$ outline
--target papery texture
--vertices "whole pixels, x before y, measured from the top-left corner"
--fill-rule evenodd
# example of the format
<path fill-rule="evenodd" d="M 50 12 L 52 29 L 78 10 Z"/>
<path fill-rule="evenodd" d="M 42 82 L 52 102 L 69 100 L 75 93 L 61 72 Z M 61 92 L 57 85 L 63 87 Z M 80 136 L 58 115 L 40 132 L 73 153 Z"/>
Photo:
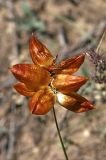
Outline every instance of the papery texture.
<path fill-rule="evenodd" d="M 52 87 L 56 88 L 59 92 L 61 92 L 65 94 L 67 94 L 73 91 L 77 91 L 81 86 L 85 84 L 88 79 L 89 78 L 87 78 L 80 76 L 74 76 L 67 74 L 58 74 L 58 76 L 57 74 L 52 82 Z"/>
<path fill-rule="evenodd" d="M 90 110 L 94 109 L 93 105 L 86 99 L 83 97 L 75 93 L 71 93 L 70 96 L 62 94 L 63 93 L 58 92 L 57 95 L 57 100 L 59 103 L 61 105 L 67 109 L 77 113 L 85 112 Z"/>
<path fill-rule="evenodd" d="M 13 66 L 10 69 L 18 81 L 22 82 L 14 85 L 14 87 L 16 91 L 25 96 L 27 96 L 31 97 L 29 101 L 29 108 L 32 113 L 38 115 L 43 115 L 49 112 L 49 110 L 53 107 L 56 100 L 64 107 L 67 109 L 77 113 L 84 112 L 88 111 L 94 108 L 93 106 L 88 100 L 76 93 L 80 88 L 81 86 L 85 84 L 88 79 L 88 78 L 77 76 L 71 75 L 79 69 L 81 65 L 84 61 L 85 55 L 84 53 L 62 61 L 60 64 L 56 64 L 56 60 L 51 54 L 47 48 L 33 35 L 32 35 L 29 42 L 29 48 L 31 57 L 34 64 L 17 64 Z"/>
<path fill-rule="evenodd" d="M 30 99 L 29 104 L 30 112 L 31 110 L 32 114 L 41 115 L 43 115 L 47 113 L 53 106 L 55 102 L 55 96 L 54 94 L 49 87 L 44 89 L 37 91 L 39 92 L 36 92 L 34 96 Z"/>
<path fill-rule="evenodd" d="M 51 54 L 47 48 L 33 35 L 32 36 L 29 43 L 29 48 L 31 57 L 34 63 L 36 64 L 36 63 L 40 65 L 41 66 L 45 67 L 46 68 L 51 65 L 53 64 L 54 60 L 53 56 Z"/>
<path fill-rule="evenodd" d="M 46 72 L 46 70 L 42 68 L 37 65 L 31 64 L 18 64 L 14 65 L 11 69 L 11 70 L 14 75 L 20 82 L 25 83 L 28 88 L 34 90 L 32 91 L 36 91 L 40 88 L 39 87 L 47 85 L 50 83 L 50 76 L 48 72 L 47 70 Z"/>
<path fill-rule="evenodd" d="M 55 71 L 56 74 L 72 74 L 76 72 L 83 63 L 85 58 L 85 54 L 83 53 L 81 54 L 68 59 L 62 61 L 59 65 L 55 66 L 51 67 L 53 66 L 50 67 L 50 71 Z"/>
<path fill-rule="evenodd" d="M 26 85 L 23 83 L 18 83 L 13 86 L 17 92 L 24 96 L 32 96 L 36 93 L 33 91 L 28 89 Z"/>

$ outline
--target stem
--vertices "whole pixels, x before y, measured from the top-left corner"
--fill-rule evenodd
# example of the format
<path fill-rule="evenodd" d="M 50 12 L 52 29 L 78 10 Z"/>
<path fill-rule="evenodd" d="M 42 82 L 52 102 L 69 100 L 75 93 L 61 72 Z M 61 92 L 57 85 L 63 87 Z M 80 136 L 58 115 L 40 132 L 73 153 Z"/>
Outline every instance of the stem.
<path fill-rule="evenodd" d="M 65 147 L 61 136 L 60 131 L 57 120 L 56 115 L 55 108 L 53 106 L 53 113 L 56 126 L 58 134 L 60 141 L 64 154 L 64 155 L 66 159 L 67 160 L 69 160 L 67 155 Z"/>
<path fill-rule="evenodd" d="M 101 46 L 101 45 L 106 33 L 106 29 L 105 29 L 102 34 L 99 42 L 96 49 L 96 52 L 99 52 L 99 50 Z"/>

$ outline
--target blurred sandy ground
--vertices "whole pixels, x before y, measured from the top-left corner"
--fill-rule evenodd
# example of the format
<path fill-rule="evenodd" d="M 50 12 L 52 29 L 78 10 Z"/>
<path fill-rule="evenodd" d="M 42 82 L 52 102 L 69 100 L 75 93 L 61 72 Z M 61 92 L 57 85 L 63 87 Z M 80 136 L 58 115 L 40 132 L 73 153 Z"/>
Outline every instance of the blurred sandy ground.
<path fill-rule="evenodd" d="M 78 0 L 74 1 L 68 0 L 28 0 L 13 0 L 0 0 L 0 92 L 0 160 L 33 160 L 37 159 L 42 160 L 64 160 L 64 156 L 62 151 L 56 131 L 52 113 L 52 111 L 45 116 L 35 116 L 30 114 L 28 108 L 27 98 L 21 96 L 12 89 L 12 83 L 15 81 L 8 69 L 8 67 L 16 63 L 31 62 L 29 55 L 28 42 L 33 31 L 45 45 L 50 49 L 54 56 L 59 53 L 60 55 L 60 59 L 69 57 L 80 52 L 83 48 L 92 47 L 96 47 L 101 34 L 106 23 L 106 0 L 100 0 L 97 1 L 93 0 L 85 1 Z M 83 93 L 87 98 L 93 102 L 96 108 L 95 110 L 87 113 L 79 114 L 73 114 L 72 112 L 68 112 L 63 108 L 56 104 L 57 117 L 60 124 L 61 131 L 67 151 L 70 160 L 105 160 L 106 158 L 106 98 L 105 86 L 96 83 L 91 80 L 89 85 L 83 87 L 84 92 Z M 94 70 L 93 66 L 87 59 L 79 73 L 85 75 L 90 76 Z M 100 52 L 106 54 L 106 35 L 100 48 Z"/>

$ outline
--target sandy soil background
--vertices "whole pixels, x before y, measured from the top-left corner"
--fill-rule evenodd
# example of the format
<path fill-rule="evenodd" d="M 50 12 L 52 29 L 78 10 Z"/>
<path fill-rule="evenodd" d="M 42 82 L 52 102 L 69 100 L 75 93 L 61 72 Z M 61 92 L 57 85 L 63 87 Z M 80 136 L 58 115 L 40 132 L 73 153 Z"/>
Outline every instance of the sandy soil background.
<path fill-rule="evenodd" d="M 65 159 L 60 145 L 53 117 L 52 111 L 44 116 L 35 116 L 30 113 L 28 107 L 28 98 L 21 96 L 12 88 L 12 84 L 16 81 L 11 74 L 8 69 L 11 65 L 18 63 L 31 62 L 28 46 L 29 39 L 32 33 L 35 33 L 39 38 L 49 49 L 55 57 L 59 53 L 59 60 L 72 56 L 90 48 L 96 48 L 104 29 L 106 26 L 106 0 L 91 0 L 87 1 L 83 0 L 25 0 L 0 0 L 0 160 L 63 160 Z M 90 77 L 90 81 L 80 90 L 80 93 L 89 99 L 94 104 L 96 109 L 86 113 L 76 114 L 66 110 L 57 104 L 55 106 L 57 117 L 66 149 L 70 160 L 106 160 L 106 83 L 99 83 L 91 78 L 94 73 L 94 66 L 87 56 L 85 61 L 78 73 Z M 101 45 L 100 52 L 106 56 L 106 36 L 105 36 Z"/>

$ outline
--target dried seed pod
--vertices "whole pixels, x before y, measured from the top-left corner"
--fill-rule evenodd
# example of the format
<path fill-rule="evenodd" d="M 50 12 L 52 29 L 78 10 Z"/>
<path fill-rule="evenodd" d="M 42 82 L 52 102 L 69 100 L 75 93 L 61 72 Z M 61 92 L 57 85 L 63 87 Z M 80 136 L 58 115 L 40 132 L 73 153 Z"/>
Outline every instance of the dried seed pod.
<path fill-rule="evenodd" d="M 57 95 L 57 99 L 60 105 L 61 105 L 67 109 L 77 113 L 85 112 L 90 110 L 94 109 L 93 105 L 87 100 L 83 97 L 75 93 L 71 93 L 71 95 L 70 96 L 62 94 L 63 93 L 58 92 Z"/>
<path fill-rule="evenodd" d="M 17 92 L 18 92 L 22 95 L 27 96 L 32 96 L 36 93 L 33 91 L 28 89 L 26 85 L 23 83 L 18 83 L 13 86 Z"/>
<path fill-rule="evenodd" d="M 48 85 L 50 82 L 50 76 L 49 72 L 42 68 L 37 65 L 31 64 L 17 64 L 13 66 L 12 66 L 11 70 L 14 75 L 20 82 L 25 83 L 27 87 L 31 90 L 36 91 L 42 86 Z"/>
<path fill-rule="evenodd" d="M 54 69 L 57 75 L 58 74 L 72 74 L 76 72 L 83 63 L 85 58 L 85 54 L 83 53 L 81 54 L 68 59 L 64 60 L 55 68 Z"/>
<path fill-rule="evenodd" d="M 70 75 L 73 73 L 77 71 L 83 62 L 85 57 L 85 54 L 81 54 L 68 59 L 63 61 L 59 64 L 56 65 L 55 61 L 53 57 L 49 51 L 36 37 L 32 35 L 32 36 L 29 43 L 30 54 L 34 63 L 35 64 L 17 64 L 13 66 L 10 69 L 11 71 L 14 75 L 21 83 L 15 84 L 14 87 L 20 94 L 31 97 L 29 103 L 29 107 L 31 111 L 33 114 L 42 115 L 46 114 L 53 106 L 55 102 L 55 98 L 57 98 L 57 101 L 64 107 L 74 112 L 84 112 L 90 110 L 94 108 L 92 104 L 87 100 L 83 97 L 77 94 L 76 93 L 76 92 L 81 86 L 85 84 L 88 79 L 88 78 L 83 77 Z"/>
<path fill-rule="evenodd" d="M 58 76 L 57 74 L 52 82 L 52 87 L 56 88 L 59 92 L 61 92 L 65 94 L 69 94 L 70 92 L 77 91 L 81 86 L 85 84 L 88 79 L 89 78 L 87 78 L 80 76 L 74 76 L 67 74 L 58 74 Z"/>
<path fill-rule="evenodd" d="M 52 65 L 54 61 L 54 59 L 50 52 L 49 51 L 46 47 L 45 45 L 44 47 L 44 43 L 43 45 L 33 34 L 31 38 L 30 37 L 29 47 L 30 53 L 32 60 L 35 64 L 39 64 L 41 66 L 46 68 Z"/>
<path fill-rule="evenodd" d="M 47 113 L 53 106 L 55 102 L 55 96 L 54 94 L 49 87 L 41 90 L 40 90 L 34 94 L 34 96 L 30 99 L 29 104 L 30 112 L 31 110 L 32 114 L 41 115 L 43 115 Z"/>

